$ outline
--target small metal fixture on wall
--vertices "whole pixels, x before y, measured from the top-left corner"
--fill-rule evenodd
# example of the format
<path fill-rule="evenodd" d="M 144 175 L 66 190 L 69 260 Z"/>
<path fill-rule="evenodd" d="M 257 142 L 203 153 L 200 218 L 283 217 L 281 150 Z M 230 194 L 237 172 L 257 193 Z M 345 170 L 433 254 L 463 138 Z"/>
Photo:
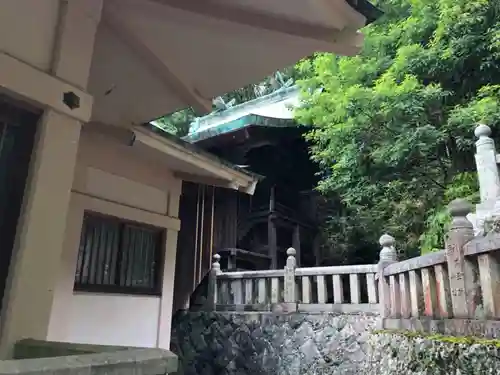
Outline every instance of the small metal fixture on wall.
<path fill-rule="evenodd" d="M 63 100 L 62 100 L 65 105 L 72 110 L 76 109 L 80 107 L 80 97 L 75 94 L 74 92 L 70 91 L 69 92 L 65 92 L 63 95 Z"/>

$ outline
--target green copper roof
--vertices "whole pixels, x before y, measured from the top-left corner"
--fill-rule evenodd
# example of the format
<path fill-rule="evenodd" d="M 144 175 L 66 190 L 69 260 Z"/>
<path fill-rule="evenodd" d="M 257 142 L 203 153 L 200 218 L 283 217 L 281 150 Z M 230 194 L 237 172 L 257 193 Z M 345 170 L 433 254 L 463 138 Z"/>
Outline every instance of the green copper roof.
<path fill-rule="evenodd" d="M 228 122 L 193 133 L 186 136 L 183 139 L 194 144 L 199 141 L 217 136 L 217 135 L 229 133 L 252 125 L 254 126 L 273 127 L 285 127 L 296 126 L 296 123 L 290 119 L 283 119 L 273 118 L 256 115 L 250 114 L 252 115 L 247 115 L 232 121 Z"/>
<path fill-rule="evenodd" d="M 241 104 L 220 112 L 216 112 L 200 118 L 192 122 L 189 134 L 182 139 L 187 141 L 193 143 L 220 135 L 229 133 L 250 126 L 275 127 L 285 127 L 296 126 L 290 106 L 298 105 L 299 99 L 299 90 L 297 86 L 290 87 L 278 90 L 270 94 Z"/>

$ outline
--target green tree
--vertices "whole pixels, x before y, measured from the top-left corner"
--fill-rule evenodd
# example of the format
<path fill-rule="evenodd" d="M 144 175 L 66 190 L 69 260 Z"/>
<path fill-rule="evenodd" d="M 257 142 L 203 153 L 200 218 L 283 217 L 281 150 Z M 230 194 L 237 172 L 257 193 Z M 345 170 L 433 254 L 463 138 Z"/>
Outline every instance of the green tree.
<path fill-rule="evenodd" d="M 321 166 L 322 178 L 318 187 L 324 194 L 340 201 L 344 215 L 330 218 L 327 229 L 332 248 L 340 248 L 355 252 L 368 243 L 375 244 L 379 236 L 386 231 L 396 236 L 404 255 L 415 255 L 422 247 L 428 250 L 442 246 L 442 233 L 447 220 L 443 206 L 454 192 L 467 190 L 469 199 L 477 199 L 473 194 L 475 180 L 466 172 L 475 172 L 472 143 L 475 122 L 482 121 L 500 131 L 500 2 L 492 0 L 381 0 L 378 5 L 386 12 L 382 19 L 364 29 L 365 43 L 361 54 L 354 57 L 341 57 L 322 53 L 297 65 L 304 79 L 298 81 L 303 89 L 303 105 L 295 114 L 301 123 L 315 125 L 307 137 L 311 144 L 311 156 Z"/>
<path fill-rule="evenodd" d="M 156 120 L 157 125 L 165 131 L 172 134 L 182 137 L 188 134 L 190 124 L 196 117 L 194 110 L 190 107 L 177 111 L 171 114 L 160 118 Z"/>

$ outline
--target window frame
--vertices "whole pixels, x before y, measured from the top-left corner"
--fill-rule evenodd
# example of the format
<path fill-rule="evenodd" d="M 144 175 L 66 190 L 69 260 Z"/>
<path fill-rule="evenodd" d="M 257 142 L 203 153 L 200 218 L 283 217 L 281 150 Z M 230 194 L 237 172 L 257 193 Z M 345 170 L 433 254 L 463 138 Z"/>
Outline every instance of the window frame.
<path fill-rule="evenodd" d="M 73 278 L 73 292 L 108 294 L 127 295 L 150 296 L 161 297 L 162 293 L 164 268 L 166 249 L 166 239 L 167 229 L 144 223 L 89 210 L 84 211 L 78 246 L 77 260 Z M 76 277 L 78 270 L 78 258 L 80 254 L 80 248 L 84 234 L 85 220 L 89 219 L 105 220 L 109 223 L 115 223 L 119 225 L 118 234 L 118 242 L 117 261 L 115 267 L 115 277 L 119 277 L 120 269 L 120 264 L 118 259 L 122 259 L 122 249 L 124 228 L 127 226 L 158 232 L 155 255 L 154 287 L 150 288 L 131 286 L 109 285 L 101 284 L 81 283 L 77 282 Z"/>

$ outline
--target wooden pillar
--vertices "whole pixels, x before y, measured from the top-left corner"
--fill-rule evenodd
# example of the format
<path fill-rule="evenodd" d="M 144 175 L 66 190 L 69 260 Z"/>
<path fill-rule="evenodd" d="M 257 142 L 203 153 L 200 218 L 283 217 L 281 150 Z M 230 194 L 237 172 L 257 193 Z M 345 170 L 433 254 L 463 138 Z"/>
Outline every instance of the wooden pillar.
<path fill-rule="evenodd" d="M 226 190 L 226 202 L 225 204 L 227 217 L 225 221 L 225 226 L 226 230 L 224 236 L 225 240 L 222 246 L 229 248 L 236 248 L 238 241 L 238 225 L 237 227 L 238 219 L 238 195 L 237 197 L 238 192 L 229 190 Z"/>
<path fill-rule="evenodd" d="M 320 266 L 322 261 L 321 252 L 321 239 L 320 234 L 319 232 L 315 234 L 313 242 L 313 250 L 315 266 Z"/>
<path fill-rule="evenodd" d="M 236 262 L 237 256 L 236 252 L 234 250 L 230 250 L 232 251 L 228 252 L 227 265 L 227 271 L 235 271 L 237 270 L 237 266 Z"/>
<path fill-rule="evenodd" d="M 192 285 L 191 290 L 194 291 L 197 285 L 197 281 L 198 260 L 201 247 L 200 234 L 203 228 L 200 229 L 200 225 L 201 199 L 201 186 L 197 184 L 196 186 L 197 190 L 196 195 L 196 210 L 195 241 L 193 262 Z"/>
<path fill-rule="evenodd" d="M 275 218 L 275 187 L 273 186 L 270 191 L 269 209 L 268 216 L 268 254 L 271 260 L 271 269 L 277 269 L 278 265 L 277 262 L 278 261 L 277 256 L 277 238 Z"/>
<path fill-rule="evenodd" d="M 163 268 L 162 294 L 160 300 L 159 318 L 157 340 L 157 347 L 165 349 L 169 349 L 170 345 L 171 331 L 171 324 L 173 316 L 174 289 L 176 274 L 177 249 L 178 239 L 178 229 L 168 228 L 166 233 L 165 254 Z M 171 217 L 179 217 L 180 197 L 182 190 L 182 180 L 178 179 L 171 182 L 169 194 L 170 198 L 170 202 L 167 213 Z"/>
<path fill-rule="evenodd" d="M 300 229 L 300 225 L 297 224 L 294 229 L 293 237 L 292 242 L 292 248 L 294 248 L 296 252 L 296 264 L 299 268 L 301 265 L 301 248 Z"/>

